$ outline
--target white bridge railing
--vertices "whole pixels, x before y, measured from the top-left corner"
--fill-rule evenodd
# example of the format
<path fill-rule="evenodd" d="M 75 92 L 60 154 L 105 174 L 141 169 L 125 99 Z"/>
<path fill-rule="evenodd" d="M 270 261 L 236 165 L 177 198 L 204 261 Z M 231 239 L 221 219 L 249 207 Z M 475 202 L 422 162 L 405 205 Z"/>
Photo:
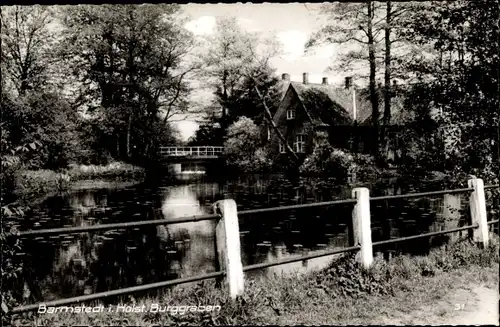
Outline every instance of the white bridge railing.
<path fill-rule="evenodd" d="M 178 156 L 207 157 L 216 157 L 222 154 L 224 149 L 222 146 L 201 146 L 197 147 L 160 147 L 160 155 L 165 156 L 169 156 L 173 157 Z"/>

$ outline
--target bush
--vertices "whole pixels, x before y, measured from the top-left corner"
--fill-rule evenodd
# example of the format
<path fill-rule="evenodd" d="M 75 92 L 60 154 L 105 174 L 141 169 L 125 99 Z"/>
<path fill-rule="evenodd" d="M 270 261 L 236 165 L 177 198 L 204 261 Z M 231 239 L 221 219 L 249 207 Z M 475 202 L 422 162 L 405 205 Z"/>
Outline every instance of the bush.
<path fill-rule="evenodd" d="M 144 175 L 144 169 L 133 165 L 121 162 L 111 162 L 105 166 L 99 165 L 70 165 L 70 167 L 67 171 L 67 174 L 74 180 L 81 180 L 95 178 L 120 177 L 138 177 Z"/>
<path fill-rule="evenodd" d="M 63 190 L 67 188 L 71 180 L 70 176 L 64 173 L 60 173 L 50 170 L 26 170 L 20 171 L 16 174 L 16 194 L 21 194 L 28 197 L 50 192 Z"/>
<path fill-rule="evenodd" d="M 356 174 L 356 178 L 363 181 L 372 180 L 376 180 L 380 177 L 381 173 L 377 168 L 376 162 L 374 157 L 369 155 L 359 154 L 353 154 L 355 164 L 353 170 Z"/>
<path fill-rule="evenodd" d="M 1 209 L 2 221 L 1 219 L 2 229 L 0 235 L 0 242 L 2 245 L 2 259 L 0 263 L 1 267 L 2 291 L 0 302 L 1 302 L 2 321 L 2 325 L 10 325 L 10 315 L 6 312 L 11 308 L 23 304 L 25 299 L 24 292 L 25 281 L 23 278 L 25 268 L 22 261 L 16 255 L 23 251 L 20 239 L 16 237 L 17 231 L 13 229 L 9 230 L 7 222 L 7 219 L 14 215 L 19 216 L 24 215 L 24 208 L 17 206 L 2 205 Z"/>
<path fill-rule="evenodd" d="M 438 251 L 431 253 L 431 260 L 435 261 L 435 265 L 439 270 L 447 271 L 470 265 L 476 265 L 482 267 L 487 267 L 492 265 L 496 265 L 500 262 L 498 248 L 499 243 L 498 240 L 498 235 L 490 233 L 491 242 L 485 250 L 478 247 L 469 239 L 465 239 L 458 242 L 449 247 L 445 254 Z"/>
<path fill-rule="evenodd" d="M 381 258 L 376 258 L 373 265 L 369 270 L 363 269 L 361 265 L 356 261 L 354 254 L 346 255 L 335 261 L 326 269 L 317 275 L 317 282 L 327 287 L 330 291 L 335 290 L 339 295 L 357 297 L 365 294 L 382 295 L 387 294 L 391 291 L 385 286 L 387 275 L 387 263 Z"/>
<path fill-rule="evenodd" d="M 344 183 L 347 182 L 348 178 L 357 168 L 353 155 L 342 150 L 334 148 L 328 144 L 319 144 L 310 156 L 306 158 L 299 170 L 301 173 L 326 176 L 335 178 L 336 182 Z"/>
<path fill-rule="evenodd" d="M 271 162 L 268 158 L 267 150 L 262 147 L 259 147 L 260 135 L 259 129 L 252 120 L 246 117 L 240 117 L 238 121 L 228 127 L 227 138 L 224 144 L 225 153 L 228 165 L 235 167 L 239 170 L 246 172 L 266 171 L 270 169 L 271 166 Z"/>
<path fill-rule="evenodd" d="M 319 132 L 316 135 L 316 145 L 312 154 L 307 157 L 299 169 L 300 173 L 311 175 L 318 175 L 324 177 L 331 177 L 337 183 L 346 183 L 350 177 L 364 180 L 369 179 L 377 179 L 379 172 L 376 167 L 375 159 L 371 156 L 357 153 L 351 153 L 345 150 L 332 147 L 328 141 L 328 137 L 325 133 Z"/>

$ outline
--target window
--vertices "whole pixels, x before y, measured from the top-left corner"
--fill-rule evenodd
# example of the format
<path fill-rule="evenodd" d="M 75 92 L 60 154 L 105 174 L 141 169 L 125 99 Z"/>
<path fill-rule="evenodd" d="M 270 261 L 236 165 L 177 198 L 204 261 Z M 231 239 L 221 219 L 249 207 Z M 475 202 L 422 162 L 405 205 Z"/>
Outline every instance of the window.
<path fill-rule="evenodd" d="M 306 135 L 297 135 L 296 137 L 296 141 L 294 145 L 295 147 L 295 151 L 298 153 L 304 153 L 305 151 L 306 139 Z"/>
<path fill-rule="evenodd" d="M 279 151 L 280 153 L 284 153 L 286 152 L 284 144 L 280 141 L 279 146 Z"/>
<path fill-rule="evenodd" d="M 291 120 L 295 118 L 295 110 L 287 110 L 287 120 Z"/>

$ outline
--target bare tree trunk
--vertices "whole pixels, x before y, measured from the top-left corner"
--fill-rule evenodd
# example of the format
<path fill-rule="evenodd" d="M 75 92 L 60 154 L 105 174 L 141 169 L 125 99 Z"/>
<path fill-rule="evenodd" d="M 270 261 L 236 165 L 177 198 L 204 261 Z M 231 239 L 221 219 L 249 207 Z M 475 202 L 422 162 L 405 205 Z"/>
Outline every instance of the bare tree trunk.
<path fill-rule="evenodd" d="M 378 156 L 379 136 L 379 119 L 378 96 L 376 86 L 376 67 L 375 48 L 375 44 L 373 32 L 373 24 L 374 14 L 373 1 L 367 1 L 368 9 L 368 23 L 367 30 L 369 53 L 370 74 L 369 81 L 370 99 L 372 106 L 372 121 L 374 132 L 373 138 L 374 142 L 374 145 L 372 149 L 374 155 Z"/>
<path fill-rule="evenodd" d="M 385 37 L 385 82 L 384 117 L 384 125 L 387 126 L 389 125 L 391 118 L 391 42 L 390 38 L 391 30 L 391 1 L 387 1 L 387 3 Z"/>
<path fill-rule="evenodd" d="M 132 116 L 132 112 L 129 116 L 127 127 L 127 131 L 126 146 L 126 153 L 127 159 L 130 159 L 130 136 L 131 132 Z"/>
<path fill-rule="evenodd" d="M 391 41 L 390 37 L 392 20 L 391 22 L 391 1 L 389 0 L 386 3 L 386 16 L 385 39 L 385 69 L 384 80 L 385 84 L 384 101 L 384 111 L 383 124 L 381 136 L 381 141 L 383 145 L 384 151 L 384 155 L 387 156 L 388 144 L 389 140 L 388 137 L 388 133 L 389 125 L 391 121 L 391 54 Z"/>
<path fill-rule="evenodd" d="M 228 109 L 226 107 L 228 98 L 227 89 L 227 81 L 228 73 L 225 69 L 223 75 L 223 99 L 224 103 L 222 109 L 222 115 L 223 129 L 224 129 L 227 127 L 226 122 L 227 114 L 226 110 Z"/>

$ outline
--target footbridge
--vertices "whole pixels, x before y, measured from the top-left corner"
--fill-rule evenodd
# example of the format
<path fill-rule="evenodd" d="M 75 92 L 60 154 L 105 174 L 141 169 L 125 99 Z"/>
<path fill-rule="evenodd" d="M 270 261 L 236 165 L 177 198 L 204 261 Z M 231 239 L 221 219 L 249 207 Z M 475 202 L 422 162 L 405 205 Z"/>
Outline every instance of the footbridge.
<path fill-rule="evenodd" d="M 174 147 L 170 146 L 168 147 L 160 147 L 159 152 L 160 156 L 171 161 L 200 160 L 219 159 L 223 154 L 224 150 L 224 146 L 202 146 L 180 147 Z"/>
<path fill-rule="evenodd" d="M 182 147 L 167 146 L 163 147 L 160 147 L 159 152 L 160 157 L 165 164 L 169 167 L 169 170 L 178 176 L 182 175 L 186 178 L 202 174 L 205 174 L 206 170 L 212 165 L 218 165 L 223 157 L 224 147 L 220 146 L 200 146 Z"/>

